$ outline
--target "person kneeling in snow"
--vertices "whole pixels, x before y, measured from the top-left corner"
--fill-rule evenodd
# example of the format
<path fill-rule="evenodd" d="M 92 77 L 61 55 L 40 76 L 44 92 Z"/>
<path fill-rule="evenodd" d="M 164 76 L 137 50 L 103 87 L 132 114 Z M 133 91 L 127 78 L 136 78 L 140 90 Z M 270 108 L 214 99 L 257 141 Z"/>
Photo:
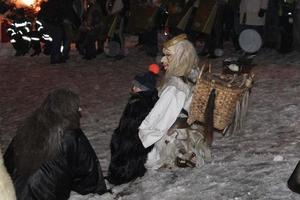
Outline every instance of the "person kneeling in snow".
<path fill-rule="evenodd" d="M 154 74 L 157 70 L 154 73 L 149 67 L 149 72 L 135 76 L 133 83 L 132 93 L 124 110 L 118 126 L 113 133 L 110 146 L 111 150 L 111 159 L 108 172 L 107 180 L 114 185 L 119 185 L 133 180 L 144 175 L 146 171 L 145 164 L 147 158 L 147 154 L 152 150 L 152 146 L 144 148 L 138 136 L 138 127 L 150 111 L 156 102 L 158 97 L 156 86 L 156 78 Z"/>
<path fill-rule="evenodd" d="M 5 153 L 4 159 L 7 169 L 13 180 L 18 200 L 68 200 L 71 190 L 83 195 L 90 193 L 104 194 L 107 190 L 98 159 L 91 145 L 83 132 L 80 128 L 80 116 L 79 97 L 70 90 L 60 89 L 50 93 L 46 99 L 40 107 L 28 117 L 24 124 L 18 128 L 16 136 L 13 139 Z"/>
<path fill-rule="evenodd" d="M 162 167 L 190 167 L 201 166 L 205 159 L 210 159 L 210 151 L 205 141 L 206 140 L 196 124 L 189 126 L 186 122 L 187 116 L 192 98 L 193 90 L 200 72 L 198 65 L 199 60 L 195 49 L 192 43 L 187 40 L 186 34 L 181 34 L 165 42 L 163 46 L 163 52 L 165 55 L 161 60 L 166 71 L 164 83 L 159 93 L 159 99 L 151 111 L 139 127 L 139 137 L 144 147 L 147 148 L 154 145 L 154 147 L 149 154 L 145 166 L 150 169 L 158 169 Z"/>

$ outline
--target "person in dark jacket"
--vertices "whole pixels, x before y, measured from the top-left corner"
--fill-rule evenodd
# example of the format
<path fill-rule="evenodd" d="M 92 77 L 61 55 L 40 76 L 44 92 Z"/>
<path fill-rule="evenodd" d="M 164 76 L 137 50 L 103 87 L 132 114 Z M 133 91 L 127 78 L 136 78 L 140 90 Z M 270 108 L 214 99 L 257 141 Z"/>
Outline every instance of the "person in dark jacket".
<path fill-rule="evenodd" d="M 83 59 L 85 59 L 89 60 L 95 58 L 97 53 L 96 46 L 96 41 L 101 33 L 103 25 L 101 19 L 102 16 L 100 4 L 96 1 L 92 0 L 89 1 L 89 6 L 87 10 L 86 15 L 84 22 L 80 28 L 80 33 L 78 42 L 78 46 L 79 52 L 83 55 Z"/>
<path fill-rule="evenodd" d="M 14 13 L 15 14 L 13 18 L 14 18 L 13 23 L 11 23 L 11 25 L 7 30 L 8 35 L 10 39 L 10 41 L 12 45 L 15 49 L 16 51 L 15 56 L 23 56 L 27 53 L 28 53 L 30 46 L 30 41 L 31 43 L 29 32 L 30 34 L 30 27 L 31 23 L 26 19 L 25 10 L 21 8 L 15 10 Z"/>
<path fill-rule="evenodd" d="M 163 41 L 167 36 L 168 38 L 169 31 L 167 26 L 166 26 L 168 19 L 169 15 L 168 10 L 168 3 L 161 0 L 152 0 L 153 7 L 154 6 L 155 6 L 157 10 L 153 13 L 151 24 L 149 24 L 149 30 L 145 32 L 140 35 L 140 43 L 143 43 L 144 45 L 145 50 L 148 56 L 155 57 L 160 53 L 161 49 L 158 48 L 158 44 L 163 42 Z M 159 39 L 158 35 L 161 37 Z M 163 33 L 161 34 L 157 34 L 159 33 Z"/>
<path fill-rule="evenodd" d="M 62 9 L 63 9 L 63 20 L 62 25 L 64 32 L 63 43 L 62 54 L 64 59 L 67 60 L 69 59 L 69 53 L 71 49 L 71 44 L 75 39 L 79 28 L 81 24 L 81 14 L 83 11 L 83 1 L 65 0 L 64 0 Z"/>
<path fill-rule="evenodd" d="M 80 115 L 79 98 L 76 94 L 69 90 L 63 89 L 59 89 L 50 93 L 42 105 L 27 118 L 24 124 L 18 128 L 17 133 L 8 147 L 4 156 L 4 161 L 8 172 L 12 178 L 15 188 L 18 200 L 68 200 L 71 190 L 83 195 L 90 193 L 104 194 L 107 190 L 98 159 L 91 145 L 83 132 L 80 128 Z"/>
<path fill-rule="evenodd" d="M 152 147 L 144 148 L 138 136 L 138 127 L 151 110 L 158 99 L 157 89 L 155 88 L 156 80 L 153 73 L 148 72 L 146 73 L 135 76 L 133 83 L 132 93 L 124 110 L 118 126 L 113 133 L 110 146 L 111 150 L 111 159 L 108 172 L 107 180 L 114 185 L 119 185 L 133 180 L 144 175 L 146 171 L 145 164 L 147 158 L 147 154 L 151 151 Z"/>
<path fill-rule="evenodd" d="M 63 24 L 64 2 L 57 0 L 50 0 L 41 4 L 41 8 L 37 16 L 37 18 L 41 21 L 43 21 L 43 23 L 52 40 L 51 43 L 51 47 L 50 52 L 46 52 L 51 54 L 50 55 L 50 63 L 53 64 L 64 63 L 65 61 L 61 49 L 63 43 L 64 35 Z"/>

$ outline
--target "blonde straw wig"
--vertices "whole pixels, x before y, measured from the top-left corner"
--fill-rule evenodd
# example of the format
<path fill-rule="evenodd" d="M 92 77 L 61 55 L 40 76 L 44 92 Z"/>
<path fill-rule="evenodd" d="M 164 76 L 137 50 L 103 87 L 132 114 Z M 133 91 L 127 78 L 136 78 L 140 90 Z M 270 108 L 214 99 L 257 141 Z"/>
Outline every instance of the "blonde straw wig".
<path fill-rule="evenodd" d="M 199 58 L 193 45 L 190 41 L 187 40 L 186 36 L 183 36 L 186 34 L 182 34 L 178 36 L 165 43 L 163 51 L 165 52 L 171 49 L 175 53 L 171 55 L 169 61 L 169 66 L 166 72 L 166 77 L 172 76 L 176 76 L 178 77 L 183 76 L 187 77 L 190 73 L 193 67 L 198 67 Z"/>

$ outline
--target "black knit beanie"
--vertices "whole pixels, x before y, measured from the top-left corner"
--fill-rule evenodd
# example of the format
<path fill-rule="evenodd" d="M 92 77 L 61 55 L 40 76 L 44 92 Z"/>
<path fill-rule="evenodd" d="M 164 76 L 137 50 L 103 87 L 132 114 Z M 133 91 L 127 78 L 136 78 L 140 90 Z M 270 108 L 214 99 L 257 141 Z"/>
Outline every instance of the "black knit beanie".
<path fill-rule="evenodd" d="M 136 75 L 134 78 L 133 83 L 133 85 L 139 88 L 144 91 L 150 90 L 154 90 L 156 86 L 156 80 L 153 74 L 152 74 L 148 72 L 145 73 Z"/>

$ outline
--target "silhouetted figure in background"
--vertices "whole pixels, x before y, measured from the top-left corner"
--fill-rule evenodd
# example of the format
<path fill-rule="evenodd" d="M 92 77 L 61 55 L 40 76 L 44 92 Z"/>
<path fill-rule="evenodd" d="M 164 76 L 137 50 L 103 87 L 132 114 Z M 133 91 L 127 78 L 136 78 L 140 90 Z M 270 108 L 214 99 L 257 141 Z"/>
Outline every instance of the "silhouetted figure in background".
<path fill-rule="evenodd" d="M 97 53 L 96 45 L 96 41 L 99 37 L 103 28 L 102 15 L 102 11 L 101 7 L 98 2 L 94 0 L 90 0 L 89 2 L 89 6 L 86 13 L 83 23 L 80 28 L 80 34 L 77 43 L 79 53 L 83 55 L 83 59 L 85 59 L 89 60 L 95 58 Z"/>
<path fill-rule="evenodd" d="M 63 57 L 61 49 L 62 43 L 64 38 L 63 21 L 64 6 L 62 5 L 65 3 L 59 0 L 50 0 L 46 2 L 42 2 L 41 9 L 38 14 L 38 19 L 44 22 L 45 27 L 49 32 L 50 37 L 52 38 L 52 42 L 50 54 L 50 63 L 53 64 L 62 63 L 66 61 Z"/>

